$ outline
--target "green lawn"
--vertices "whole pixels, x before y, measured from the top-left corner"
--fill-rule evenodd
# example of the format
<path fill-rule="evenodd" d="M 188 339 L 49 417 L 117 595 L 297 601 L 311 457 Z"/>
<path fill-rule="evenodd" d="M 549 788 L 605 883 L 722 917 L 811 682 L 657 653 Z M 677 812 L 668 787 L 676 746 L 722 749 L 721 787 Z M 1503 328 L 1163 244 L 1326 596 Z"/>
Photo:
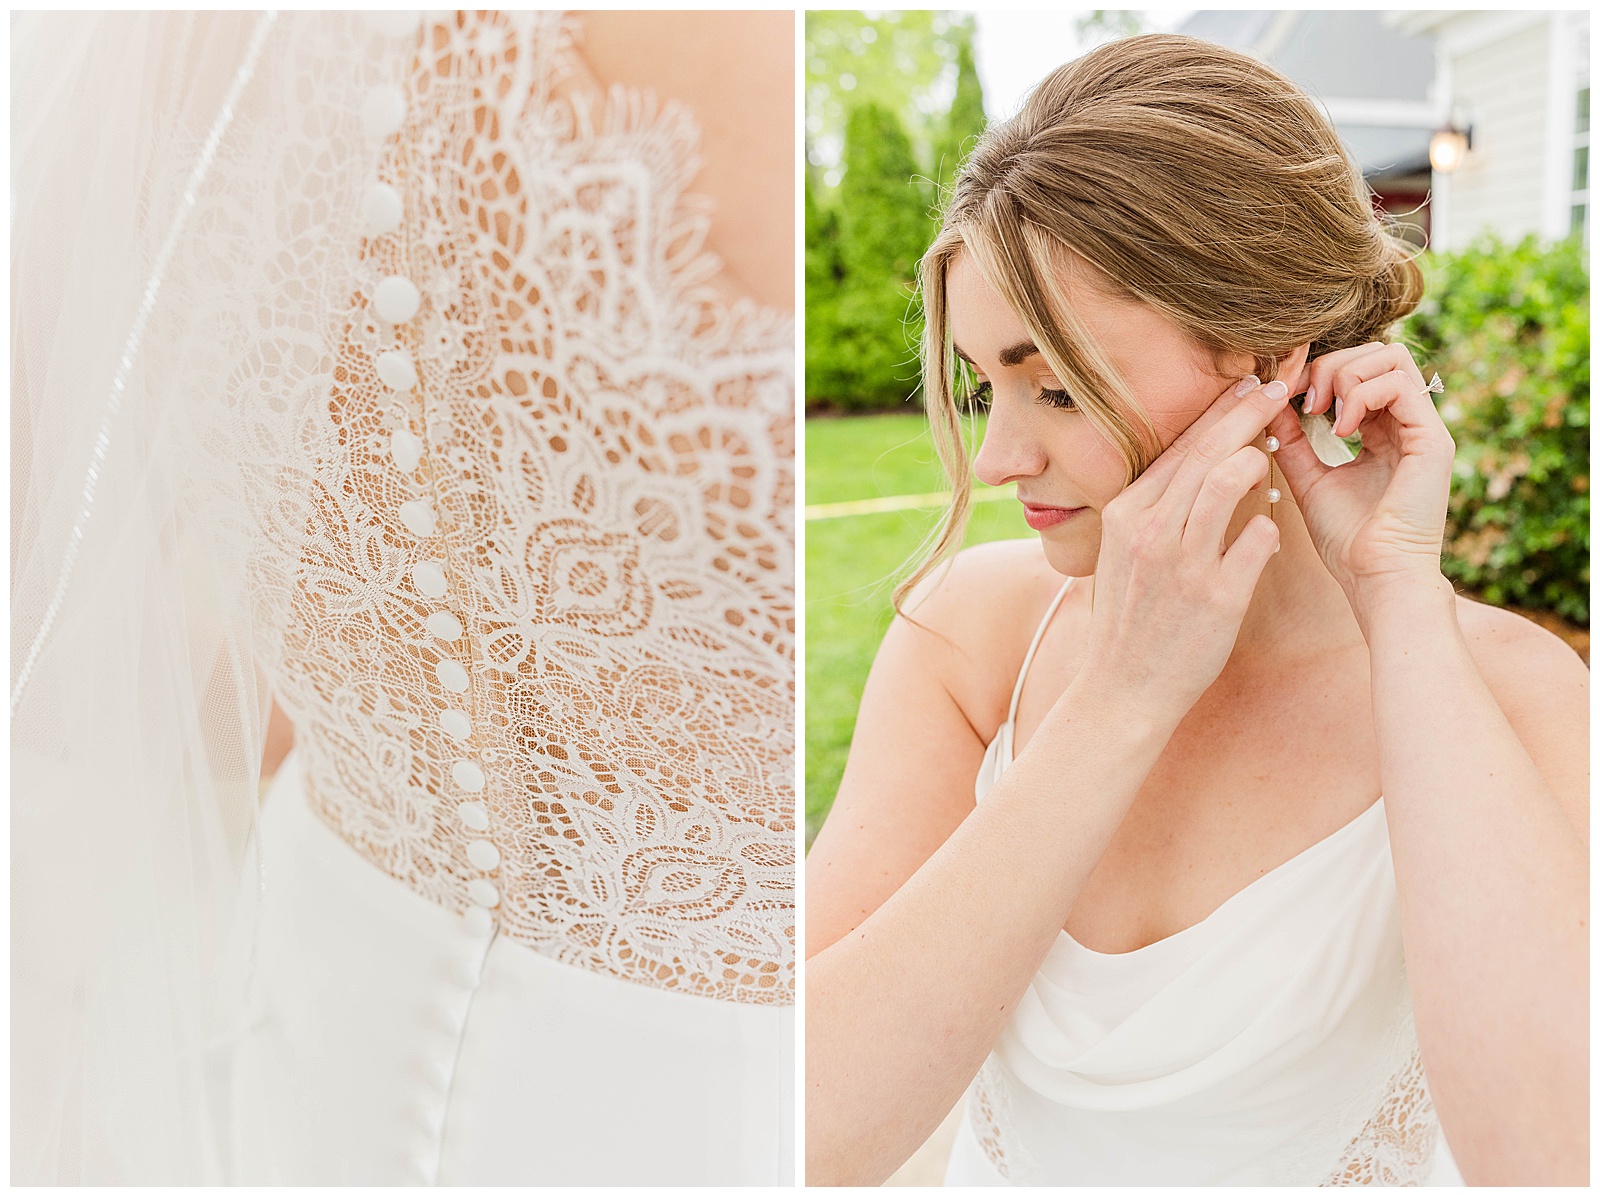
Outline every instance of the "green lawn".
<path fill-rule="evenodd" d="M 893 581 L 926 534 L 936 525 L 940 512 L 930 509 L 806 519 L 806 804 L 808 844 L 827 815 L 843 771 L 861 692 L 874 654 L 891 616 L 889 597 Z M 805 496 L 807 511 L 829 503 L 941 491 L 947 488 L 921 414 L 807 420 Z M 976 503 L 965 543 L 1031 535 L 1014 500 Z M 981 438 L 981 419 L 974 433 Z"/>

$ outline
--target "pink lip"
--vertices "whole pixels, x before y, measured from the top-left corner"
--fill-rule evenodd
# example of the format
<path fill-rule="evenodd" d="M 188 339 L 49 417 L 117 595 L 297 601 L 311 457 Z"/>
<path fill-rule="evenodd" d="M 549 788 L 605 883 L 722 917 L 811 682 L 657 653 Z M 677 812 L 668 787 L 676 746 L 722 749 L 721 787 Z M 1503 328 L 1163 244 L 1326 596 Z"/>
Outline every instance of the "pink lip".
<path fill-rule="evenodd" d="M 1041 531 L 1059 524 L 1086 509 L 1085 507 L 1064 508 L 1035 505 L 1023 502 L 1025 520 L 1030 528 Z"/>

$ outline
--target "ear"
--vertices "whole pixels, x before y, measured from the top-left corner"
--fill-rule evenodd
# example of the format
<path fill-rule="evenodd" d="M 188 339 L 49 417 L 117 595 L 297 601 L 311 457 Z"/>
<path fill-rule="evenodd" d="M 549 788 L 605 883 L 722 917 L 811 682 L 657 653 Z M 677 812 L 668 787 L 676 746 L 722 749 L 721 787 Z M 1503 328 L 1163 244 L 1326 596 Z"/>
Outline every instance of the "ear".
<path fill-rule="evenodd" d="M 1301 394 L 1307 384 L 1306 377 L 1310 346 L 1309 342 L 1297 347 L 1279 359 L 1279 366 L 1276 376 L 1290 386 L 1290 396 Z"/>

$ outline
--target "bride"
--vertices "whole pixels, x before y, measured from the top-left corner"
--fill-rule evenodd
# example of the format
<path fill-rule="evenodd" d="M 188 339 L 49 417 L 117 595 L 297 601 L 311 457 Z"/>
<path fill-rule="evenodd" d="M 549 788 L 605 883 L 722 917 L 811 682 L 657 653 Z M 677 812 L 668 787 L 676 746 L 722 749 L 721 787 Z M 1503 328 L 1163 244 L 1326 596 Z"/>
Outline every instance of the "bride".
<path fill-rule="evenodd" d="M 776 13 L 284 13 L 34 14 L 17 19 L 13 193 L 12 1169 L 18 1183 L 789 1184 L 793 1115 L 793 668 L 792 17 Z M 293 727 L 289 755 L 257 802 L 269 711 Z"/>
<path fill-rule="evenodd" d="M 808 862 L 807 1174 L 809 1183 L 877 1183 L 899 1166 L 968 1091 L 947 1184 L 1587 1183 L 1587 670 L 1560 641 L 1521 618 L 1456 596 L 1438 564 L 1454 449 L 1411 353 L 1384 335 L 1421 297 L 1420 272 L 1373 214 L 1366 189 L 1319 109 L 1270 67 L 1202 41 L 1159 34 L 1115 42 L 1055 71 L 971 153 L 923 265 L 925 396 L 956 499 L 934 553 L 904 585 L 863 695 L 847 769 Z M 990 411 L 974 472 L 989 485 L 1014 484 L 1036 537 L 957 552 L 970 489 L 957 408 L 964 392 Z"/>

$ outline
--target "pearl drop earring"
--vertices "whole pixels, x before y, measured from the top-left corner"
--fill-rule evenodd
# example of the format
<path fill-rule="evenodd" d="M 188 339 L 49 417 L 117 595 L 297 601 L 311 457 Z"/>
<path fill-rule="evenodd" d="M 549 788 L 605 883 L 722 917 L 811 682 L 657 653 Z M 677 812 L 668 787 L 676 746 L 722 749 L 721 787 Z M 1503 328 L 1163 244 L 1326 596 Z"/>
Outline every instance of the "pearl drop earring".
<path fill-rule="evenodd" d="M 1269 513 L 1276 524 L 1276 505 L 1281 499 L 1281 491 L 1276 487 L 1275 470 L 1275 457 L 1273 456 L 1280 446 L 1279 439 L 1268 434 L 1265 443 L 1269 458 L 1269 471 L 1268 488 L 1266 492 L 1266 498 L 1269 505 Z"/>

